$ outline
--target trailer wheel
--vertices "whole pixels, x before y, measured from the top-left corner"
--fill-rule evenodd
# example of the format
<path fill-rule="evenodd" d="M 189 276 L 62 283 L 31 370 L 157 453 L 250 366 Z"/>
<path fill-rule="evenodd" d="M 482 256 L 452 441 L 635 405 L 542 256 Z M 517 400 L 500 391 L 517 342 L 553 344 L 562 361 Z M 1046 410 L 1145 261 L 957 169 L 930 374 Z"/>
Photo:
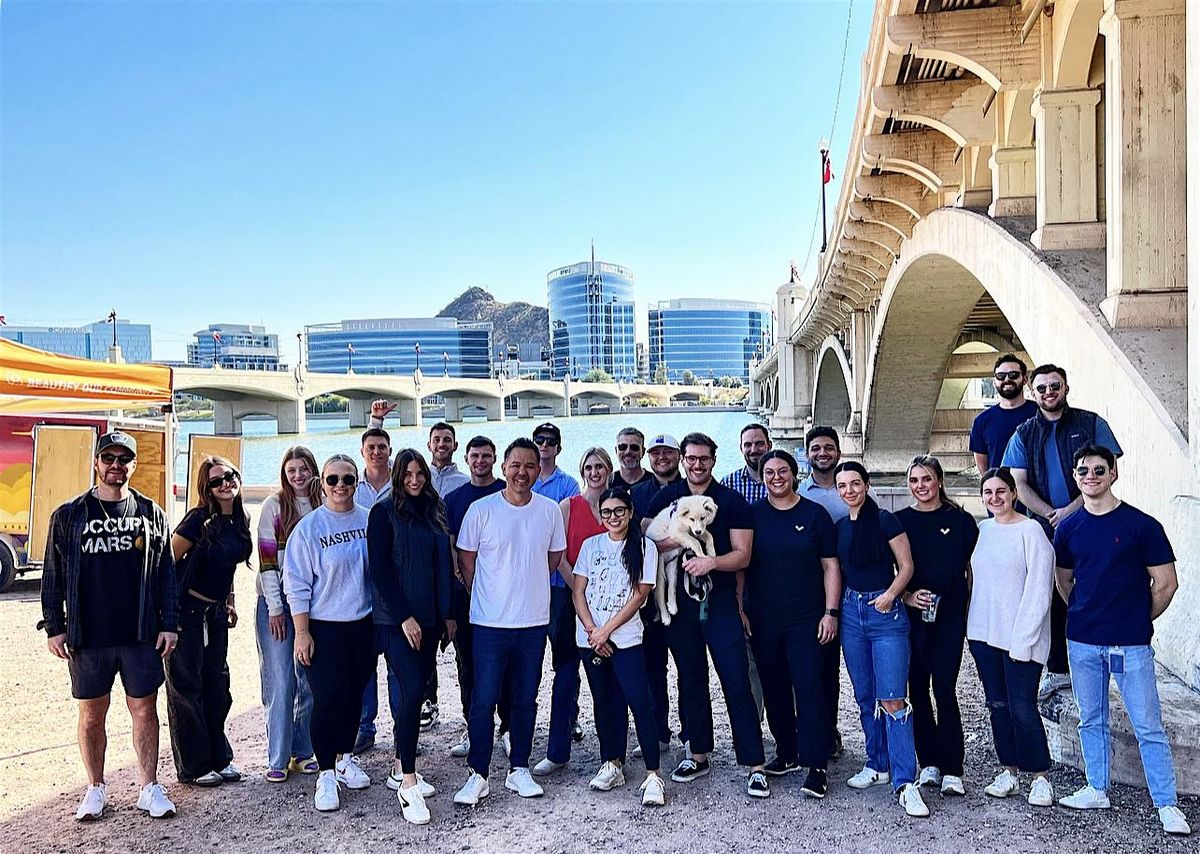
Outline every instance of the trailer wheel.
<path fill-rule="evenodd" d="M 0 593 L 8 591 L 14 583 L 17 574 L 14 560 L 12 554 L 5 545 L 0 544 Z"/>

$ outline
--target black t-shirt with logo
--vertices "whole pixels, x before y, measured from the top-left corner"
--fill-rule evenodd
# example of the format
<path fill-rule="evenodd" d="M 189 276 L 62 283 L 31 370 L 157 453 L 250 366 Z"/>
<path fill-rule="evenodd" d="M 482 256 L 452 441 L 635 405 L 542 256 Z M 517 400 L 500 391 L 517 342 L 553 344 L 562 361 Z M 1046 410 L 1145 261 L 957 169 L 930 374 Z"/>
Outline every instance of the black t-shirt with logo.
<path fill-rule="evenodd" d="M 147 521 L 137 514 L 137 504 L 132 496 L 117 502 L 100 501 L 93 492 L 87 499 L 87 519 L 81 539 L 82 550 L 79 583 L 81 647 L 96 648 L 133 644 L 138 641 L 139 616 L 141 601 L 141 585 L 145 559 Z"/>

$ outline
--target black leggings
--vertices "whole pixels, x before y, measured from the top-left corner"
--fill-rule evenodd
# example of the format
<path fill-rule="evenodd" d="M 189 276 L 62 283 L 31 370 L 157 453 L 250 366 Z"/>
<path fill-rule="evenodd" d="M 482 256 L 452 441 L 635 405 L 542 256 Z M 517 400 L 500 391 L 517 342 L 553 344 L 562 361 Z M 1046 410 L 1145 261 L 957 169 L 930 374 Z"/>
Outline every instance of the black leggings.
<path fill-rule="evenodd" d="M 960 605 L 956 611 L 944 606 L 933 623 L 923 623 L 918 609 L 910 609 L 910 650 L 909 691 L 917 756 L 921 767 L 937 767 L 944 775 L 963 776 L 964 735 L 957 693 L 957 685 L 965 642 L 965 609 Z"/>
<path fill-rule="evenodd" d="M 313 697 L 311 732 L 313 750 L 320 770 L 333 770 L 338 755 L 352 752 L 362 711 L 362 696 L 368 681 L 374 675 L 376 658 L 372 623 L 370 615 L 350 623 L 309 619 L 309 629 L 314 645 L 311 663 L 305 667 Z"/>
<path fill-rule="evenodd" d="M 377 648 L 381 650 L 399 685 L 399 704 L 396 710 L 393 730 L 396 758 L 400 760 L 403 774 L 415 773 L 415 761 L 419 732 L 419 719 L 424 691 L 436 666 L 436 654 L 441 634 L 430 627 L 423 626 L 420 648 L 414 651 L 400 626 L 392 625 L 375 626 Z"/>
<path fill-rule="evenodd" d="M 761 629 L 756 626 L 751 637 L 763 687 L 768 725 L 775 739 L 778 758 L 810 768 L 825 769 L 829 758 L 831 729 L 829 718 L 828 685 L 828 659 L 837 657 L 839 647 L 833 642 L 822 645 L 817 640 L 818 619 L 781 629 Z"/>

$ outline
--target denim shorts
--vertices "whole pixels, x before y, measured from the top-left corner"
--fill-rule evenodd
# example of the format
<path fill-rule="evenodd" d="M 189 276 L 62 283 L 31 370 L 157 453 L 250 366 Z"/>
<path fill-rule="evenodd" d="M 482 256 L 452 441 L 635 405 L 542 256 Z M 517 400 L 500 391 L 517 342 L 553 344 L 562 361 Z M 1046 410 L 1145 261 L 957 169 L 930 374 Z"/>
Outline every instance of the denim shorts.
<path fill-rule="evenodd" d="M 154 644 L 147 642 L 126 645 L 70 650 L 71 656 L 68 662 L 73 698 L 80 700 L 98 699 L 110 694 L 116 675 L 120 674 L 123 688 L 127 697 L 137 699 L 153 695 L 164 682 L 164 668 L 162 659 Z"/>

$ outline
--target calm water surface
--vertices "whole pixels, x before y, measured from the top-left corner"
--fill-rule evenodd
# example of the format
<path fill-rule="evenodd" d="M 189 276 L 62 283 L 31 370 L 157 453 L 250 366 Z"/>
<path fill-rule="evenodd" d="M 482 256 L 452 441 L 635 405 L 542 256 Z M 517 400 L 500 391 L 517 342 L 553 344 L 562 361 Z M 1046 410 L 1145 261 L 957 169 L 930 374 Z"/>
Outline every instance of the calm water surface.
<path fill-rule="evenodd" d="M 668 433 L 679 439 L 692 430 L 710 434 L 719 446 L 715 471 L 718 478 L 745 464 L 738 450 L 740 428 L 756 419 L 745 412 L 697 412 L 646 413 L 578 416 L 553 420 L 563 432 L 563 451 L 559 458 L 560 467 L 577 476 L 580 455 L 589 447 L 599 445 L 613 454 L 617 432 L 625 426 L 636 426 L 649 438 L 658 433 Z M 360 429 L 349 429 L 348 418 L 330 419 L 309 418 L 304 434 L 278 436 L 274 420 L 244 422 L 243 466 L 245 483 L 259 485 L 277 484 L 280 461 L 285 450 L 296 443 L 308 446 L 320 462 L 335 453 L 347 453 L 360 460 Z M 493 439 L 501 454 L 506 445 L 518 436 L 530 437 L 533 428 L 546 419 L 511 419 L 504 422 L 466 421 L 455 425 L 460 448 L 454 459 L 464 469 L 462 458 L 466 442 L 472 436 L 481 434 Z M 401 427 L 390 418 L 386 426 L 391 437 L 393 450 L 415 447 L 425 452 L 429 425 L 437 421 L 428 419 L 424 427 Z M 213 434 L 212 421 L 181 421 L 178 447 L 184 451 L 177 457 L 176 476 L 179 483 L 186 483 L 188 434 Z"/>

